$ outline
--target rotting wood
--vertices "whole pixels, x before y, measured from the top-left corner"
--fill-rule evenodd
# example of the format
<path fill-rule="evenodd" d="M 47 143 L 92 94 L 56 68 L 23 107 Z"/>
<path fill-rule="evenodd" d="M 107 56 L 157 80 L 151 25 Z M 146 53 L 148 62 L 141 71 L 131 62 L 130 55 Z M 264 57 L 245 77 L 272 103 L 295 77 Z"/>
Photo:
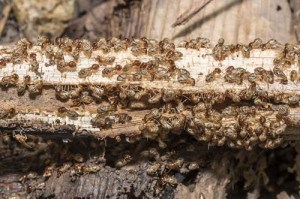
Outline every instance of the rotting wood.
<path fill-rule="evenodd" d="M 287 126 L 293 133 L 299 126 L 300 121 L 299 108 L 299 47 L 290 45 L 282 45 L 275 40 L 264 43 L 258 38 L 247 45 L 227 45 L 222 38 L 216 45 L 212 46 L 207 39 L 199 38 L 189 41 L 182 42 L 176 46 L 168 39 L 159 42 L 144 38 L 131 41 L 127 39 L 121 40 L 114 38 L 110 40 L 101 39 L 93 44 L 86 40 L 73 40 L 66 38 L 56 39 L 54 44 L 42 36 L 35 47 L 25 39 L 20 40 L 15 46 L 2 46 L 0 62 L 1 94 L 1 127 L 5 130 L 13 132 L 34 132 L 38 129 L 44 132 L 72 132 L 79 135 L 90 135 L 102 138 L 123 135 L 137 139 L 144 137 L 157 140 L 162 143 L 169 133 L 179 134 L 185 131 L 199 140 L 207 141 L 213 145 L 228 145 L 232 147 L 251 149 L 255 144 L 271 149 L 281 144 Z"/>

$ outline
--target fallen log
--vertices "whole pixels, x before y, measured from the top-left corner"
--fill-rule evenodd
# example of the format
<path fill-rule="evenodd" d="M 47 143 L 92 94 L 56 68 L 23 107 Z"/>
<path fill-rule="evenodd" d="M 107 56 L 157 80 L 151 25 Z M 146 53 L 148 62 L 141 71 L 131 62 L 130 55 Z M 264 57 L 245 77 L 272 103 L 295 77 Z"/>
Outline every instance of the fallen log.
<path fill-rule="evenodd" d="M 57 135 L 71 133 L 77 136 L 95 136 L 100 138 L 126 136 L 130 142 L 144 137 L 157 140 L 163 147 L 165 138 L 172 134 L 188 133 L 201 141 L 206 141 L 213 145 L 221 146 L 225 144 L 231 147 L 251 149 L 255 145 L 268 148 L 278 147 L 284 139 L 289 140 L 297 139 L 297 132 L 300 124 L 299 105 L 300 94 L 299 83 L 299 50 L 298 46 L 280 44 L 273 39 L 264 44 L 259 38 L 246 45 L 227 45 L 222 38 L 215 46 L 211 45 L 207 39 L 199 38 L 188 41 L 184 41 L 176 45 L 166 38 L 160 42 L 144 38 L 131 40 L 127 39 L 120 40 L 115 38 L 109 40 L 101 39 L 95 43 L 84 40 L 73 40 L 66 38 L 58 38 L 53 42 L 42 36 L 37 43 L 33 44 L 25 39 L 21 39 L 15 46 L 0 46 L 0 85 L 2 89 L 0 96 L 2 102 L 0 106 L 0 127 L 2 131 L 13 133 L 20 142 L 26 142 L 26 133 L 39 133 Z"/>

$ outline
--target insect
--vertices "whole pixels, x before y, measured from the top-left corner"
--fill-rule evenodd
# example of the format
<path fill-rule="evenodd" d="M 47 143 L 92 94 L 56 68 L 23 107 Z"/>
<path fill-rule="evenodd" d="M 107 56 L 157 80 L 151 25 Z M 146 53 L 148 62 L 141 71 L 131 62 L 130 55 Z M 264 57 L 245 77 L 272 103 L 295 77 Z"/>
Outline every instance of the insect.
<path fill-rule="evenodd" d="M 66 91 L 69 98 L 74 99 L 80 97 L 80 95 L 83 90 L 83 86 L 79 85 L 80 86 L 67 86 L 69 85 L 66 86 L 68 91 Z"/>
<path fill-rule="evenodd" d="M 262 50 L 270 49 L 274 49 L 278 48 L 281 44 L 277 41 L 274 39 L 270 39 L 266 44 L 262 44 Z"/>
<path fill-rule="evenodd" d="M 162 99 L 164 102 L 168 102 L 176 99 L 177 96 L 181 94 L 181 91 L 179 90 L 173 91 L 175 90 L 168 90 L 164 89 L 162 90 L 163 94 Z"/>
<path fill-rule="evenodd" d="M 165 185 L 166 184 L 170 184 L 168 185 L 174 186 L 178 184 L 177 179 L 174 177 L 176 176 L 166 175 L 161 178 L 163 184 Z"/>
<path fill-rule="evenodd" d="M 115 75 L 121 74 L 122 70 L 122 66 L 121 65 L 117 65 L 114 67 L 108 67 L 103 69 L 102 72 L 102 76 L 105 77 L 111 77 Z"/>
<path fill-rule="evenodd" d="M 26 177 L 28 178 L 26 179 L 33 179 L 37 178 L 38 174 L 35 172 L 29 172 Z"/>
<path fill-rule="evenodd" d="M 8 143 L 9 145 L 11 141 L 11 137 L 10 134 L 9 134 L 5 132 L 3 132 L 2 135 L 2 139 L 3 143 L 8 145 Z"/>
<path fill-rule="evenodd" d="M 76 61 L 79 59 L 80 51 L 78 48 L 74 48 L 72 52 L 71 53 L 72 58 Z"/>
<path fill-rule="evenodd" d="M 54 171 L 55 166 L 53 165 L 49 166 L 47 166 L 44 171 L 43 173 L 43 177 L 49 178 L 48 177 L 52 176 L 52 175 Z"/>
<path fill-rule="evenodd" d="M 144 117 L 144 121 L 146 122 L 152 120 L 158 120 L 161 116 L 162 115 L 160 110 L 156 108 L 153 109 L 149 112 L 151 113 L 146 114 Z"/>
<path fill-rule="evenodd" d="M 72 159 L 77 162 L 81 163 L 84 162 L 84 158 L 82 154 L 78 153 L 77 153 L 73 155 L 72 154 Z"/>
<path fill-rule="evenodd" d="M 118 81 L 133 80 L 132 75 L 124 74 L 126 73 L 122 73 L 118 75 L 117 80 Z"/>
<path fill-rule="evenodd" d="M 199 169 L 199 164 L 196 162 L 192 162 L 188 165 L 188 169 L 191 170 L 195 170 Z"/>
<path fill-rule="evenodd" d="M 104 95 L 105 91 L 103 87 L 101 86 L 94 85 L 90 85 L 89 88 L 90 92 L 91 90 L 91 95 L 96 98 L 99 99 L 101 99 Z"/>
<path fill-rule="evenodd" d="M 75 163 L 73 168 L 72 168 L 70 172 L 70 176 L 78 176 L 83 174 L 84 170 L 84 164 L 82 163 Z"/>
<path fill-rule="evenodd" d="M 297 82 L 298 80 L 298 72 L 296 70 L 292 70 L 290 73 L 290 80 L 293 82 Z"/>
<path fill-rule="evenodd" d="M 11 108 L 7 109 L 1 109 L 0 112 L 0 119 L 2 119 L 9 118 L 7 119 L 13 118 L 16 114 L 17 113 L 15 109 L 16 108 Z"/>
<path fill-rule="evenodd" d="M 286 76 L 282 70 L 281 70 L 279 66 L 275 66 L 273 69 L 273 71 L 274 75 L 280 78 L 286 77 Z"/>
<path fill-rule="evenodd" d="M 261 39 L 260 38 L 256 38 L 253 42 L 249 43 L 248 47 L 251 49 L 260 49 L 262 47 L 263 43 Z"/>
<path fill-rule="evenodd" d="M 171 123 L 170 123 L 168 118 L 164 116 L 160 117 L 159 121 L 161 125 L 161 127 L 165 130 L 170 131 L 168 130 L 172 130 L 172 126 Z"/>
<path fill-rule="evenodd" d="M 38 45 L 39 45 L 43 48 L 44 48 L 50 44 L 51 44 L 51 42 L 49 38 L 45 36 L 39 36 L 38 39 Z"/>
<path fill-rule="evenodd" d="M 288 78 L 287 77 L 283 77 L 280 79 L 280 83 L 286 85 L 288 84 Z"/>
<path fill-rule="evenodd" d="M 33 84 L 28 86 L 28 90 L 31 95 L 41 94 L 40 93 L 42 92 L 43 86 L 43 81 L 41 80 L 36 80 Z"/>
<path fill-rule="evenodd" d="M 157 103 L 161 100 L 162 96 L 162 93 L 161 92 L 156 90 L 157 91 L 152 91 L 152 95 L 149 97 L 148 102 L 151 104 Z"/>
<path fill-rule="evenodd" d="M 114 47 L 113 47 L 115 52 L 118 52 L 127 50 L 128 46 L 129 48 L 130 41 L 129 39 L 125 39 L 121 41 L 119 40 L 118 39 L 115 43 L 114 41 Z"/>
<path fill-rule="evenodd" d="M 88 165 L 83 168 L 83 172 L 86 173 L 96 173 L 101 169 L 100 165 L 92 164 L 90 164 Z"/>
<path fill-rule="evenodd" d="M 240 113 L 248 115 L 254 115 L 256 112 L 256 108 L 254 106 L 248 107 L 250 106 L 241 106 L 239 109 Z"/>
<path fill-rule="evenodd" d="M 176 160 L 172 162 L 168 163 L 167 162 L 166 168 L 172 170 L 178 169 L 183 165 L 184 161 L 184 159 L 183 158 L 179 158 Z"/>
<path fill-rule="evenodd" d="M 132 117 L 125 113 L 119 113 L 115 115 L 117 119 L 118 123 L 119 123 L 123 124 L 132 120 Z"/>
<path fill-rule="evenodd" d="M 13 133 L 13 137 L 20 143 L 27 148 L 33 148 L 28 144 L 26 143 L 27 139 L 26 133 L 25 135 L 21 133 L 17 134 L 14 132 Z"/>
<path fill-rule="evenodd" d="M 230 98 L 233 102 L 238 103 L 241 101 L 239 94 L 238 94 L 233 90 L 230 89 L 226 90 L 226 94 L 225 92 L 226 97 Z"/>
<path fill-rule="evenodd" d="M 38 73 L 39 66 L 39 62 L 35 60 L 33 60 L 32 62 L 31 60 L 30 66 L 30 70 L 36 73 Z"/>
<path fill-rule="evenodd" d="M 91 67 L 82 69 L 78 72 L 78 77 L 81 78 L 85 78 L 90 76 L 94 73 L 98 71 L 99 67 L 99 65 L 97 64 L 93 64 Z"/>
<path fill-rule="evenodd" d="M 166 58 L 174 61 L 181 59 L 183 55 L 181 52 L 177 51 L 170 50 L 168 51 L 167 52 L 165 56 Z"/>
<path fill-rule="evenodd" d="M 146 48 L 142 46 L 133 46 L 132 48 L 131 46 L 131 51 L 134 56 L 138 56 L 142 55 L 147 54 L 147 48 Z"/>
<path fill-rule="evenodd" d="M 24 79 L 22 83 L 18 83 L 17 87 L 17 91 L 18 95 L 24 95 L 25 92 L 27 88 L 29 83 L 30 83 L 31 79 L 31 77 L 27 75 L 24 77 Z"/>
<path fill-rule="evenodd" d="M 192 86 L 195 86 L 195 79 L 187 76 L 185 75 L 181 75 L 177 77 L 179 78 L 176 80 L 180 83 Z"/>
<path fill-rule="evenodd" d="M 272 84 L 274 83 L 274 73 L 271 71 L 266 71 L 266 72 L 263 76 L 263 78 L 267 83 Z"/>
<path fill-rule="evenodd" d="M 172 130 L 176 131 L 177 130 L 182 130 L 184 128 L 185 124 L 186 118 L 183 114 L 180 114 L 173 117 L 170 117 L 169 120 L 170 125 L 172 126 Z"/>
<path fill-rule="evenodd" d="M 71 168 L 73 164 L 70 162 L 67 162 L 63 163 L 63 165 L 58 169 L 57 173 L 57 177 L 61 177 L 60 176 Z"/>
<path fill-rule="evenodd" d="M 147 108 L 147 104 L 144 102 L 142 101 L 132 100 L 128 103 L 130 103 L 129 106 L 131 109 L 143 109 Z"/>
<path fill-rule="evenodd" d="M 56 67 L 58 71 L 62 73 L 63 72 L 67 71 L 67 62 L 66 64 L 65 60 L 61 59 L 59 60 L 54 61 L 56 62 Z"/>
<path fill-rule="evenodd" d="M 226 73 L 230 73 L 234 71 L 235 67 L 233 66 L 228 66 L 226 69 Z"/>
<path fill-rule="evenodd" d="M 59 85 L 55 87 L 56 95 L 58 98 L 64 100 L 69 99 L 69 92 L 65 91 L 63 86 Z"/>
<path fill-rule="evenodd" d="M 109 53 L 110 51 L 111 53 L 111 46 L 110 45 L 106 43 L 103 43 L 97 47 L 105 54 Z"/>
<path fill-rule="evenodd" d="M 224 45 L 224 41 L 225 42 L 223 38 L 220 38 L 218 41 L 217 46 L 216 44 L 212 51 L 212 56 L 213 56 L 215 60 L 219 61 L 223 60 L 227 57 L 233 52 L 234 52 L 234 46 L 232 45 Z"/>
<path fill-rule="evenodd" d="M 109 128 L 111 127 L 111 123 L 110 125 L 106 120 L 106 117 L 105 117 L 98 115 L 96 117 L 92 118 L 90 122 L 91 122 L 92 126 L 94 126 L 100 128 Z"/>
<path fill-rule="evenodd" d="M 168 70 L 167 69 L 162 67 L 158 67 L 156 70 L 156 75 L 154 77 L 155 80 L 168 80 L 170 79 L 170 75 Z"/>
<path fill-rule="evenodd" d="M 29 58 L 32 60 L 36 60 L 36 53 L 30 53 Z M 27 52 L 26 51 L 26 53 L 27 53 Z"/>
<path fill-rule="evenodd" d="M 261 125 L 264 125 L 265 124 L 267 120 L 265 116 L 263 116 L 263 115 L 259 117 L 259 121 Z"/>
<path fill-rule="evenodd" d="M 81 40 L 82 44 L 81 46 L 84 54 L 86 57 L 90 58 L 92 54 L 92 46 L 90 42 L 91 41 L 85 40 Z"/>
<path fill-rule="evenodd" d="M 170 41 L 169 39 L 165 38 L 163 40 L 158 43 L 158 45 L 160 48 L 162 53 L 165 53 L 169 51 L 175 50 L 175 44 Z"/>
<path fill-rule="evenodd" d="M 63 107 L 59 107 L 58 110 L 58 112 L 61 117 L 65 117 L 66 116 L 73 120 L 76 120 L 79 116 L 79 115 L 76 111 L 67 109 L 68 108 Z"/>
<path fill-rule="evenodd" d="M 97 59 L 100 65 L 105 65 L 103 66 L 112 65 L 116 58 L 112 56 L 108 56 L 106 57 L 102 56 L 98 56 Z"/>
<path fill-rule="evenodd" d="M 288 104 L 291 105 L 298 105 L 300 100 L 300 97 L 297 95 L 292 95 L 294 96 L 289 96 L 288 99 Z"/>
<path fill-rule="evenodd" d="M 222 115 L 225 116 L 236 116 L 238 114 L 237 109 L 237 108 L 233 106 L 230 106 L 226 107 L 224 110 L 223 108 Z"/>
<path fill-rule="evenodd" d="M 133 97 L 135 100 L 139 100 L 144 96 L 147 94 L 147 90 L 146 89 L 142 89 L 136 92 L 135 93 Z"/>
<path fill-rule="evenodd" d="M 142 124 L 139 128 L 140 130 L 144 132 L 144 136 L 147 138 L 152 138 L 156 137 L 158 132 L 159 132 L 159 126 L 156 122 L 150 121 L 149 122 Z"/>
<path fill-rule="evenodd" d="M 250 48 L 244 45 L 242 48 L 242 54 L 244 58 L 250 58 Z"/>
<path fill-rule="evenodd" d="M 13 75 L 3 77 L 0 82 L 0 86 L 8 87 L 9 86 L 16 85 L 18 83 L 19 77 L 17 74 L 11 74 Z"/>
<path fill-rule="evenodd" d="M 289 113 L 289 107 L 286 105 L 278 105 L 277 108 L 277 112 L 278 110 L 277 115 L 277 116 L 281 116 L 279 117 L 283 116 L 287 116 Z"/>
<path fill-rule="evenodd" d="M 80 98 L 73 99 L 73 106 L 85 105 L 90 104 L 93 102 L 94 102 L 94 100 L 92 96 L 91 97 L 88 91 L 82 91 L 81 94 Z"/>
<path fill-rule="evenodd" d="M 68 69 L 68 71 L 75 71 L 76 69 L 77 64 L 76 63 L 75 61 L 70 61 L 67 63 Z"/>
<path fill-rule="evenodd" d="M 202 112 L 206 111 L 206 108 L 205 103 L 201 102 L 200 102 L 193 107 L 193 111 L 194 113 L 198 112 Z"/>
<path fill-rule="evenodd" d="M 0 61 L 0 68 L 5 67 L 8 61 L 9 60 L 4 59 L 6 58 L 1 58 Z"/>
<path fill-rule="evenodd" d="M 211 82 L 215 80 L 221 72 L 221 69 L 219 68 L 215 68 L 212 72 L 207 75 L 205 79 L 206 82 Z"/>
<path fill-rule="evenodd" d="M 109 103 L 105 101 L 102 101 L 97 110 L 97 113 L 101 115 L 106 114 L 111 111 L 115 111 L 116 109 L 117 108 L 113 106 Z"/>
<path fill-rule="evenodd" d="M 159 168 L 160 170 L 161 164 L 157 162 L 153 164 L 148 167 L 146 171 L 148 175 L 154 175 L 158 172 Z"/>
<path fill-rule="evenodd" d="M 158 160 L 160 157 L 160 155 L 157 149 L 155 148 L 151 148 L 147 151 L 149 152 L 149 156 L 155 158 L 153 159 Z"/>
<path fill-rule="evenodd" d="M 255 83 L 257 79 L 257 74 L 255 73 L 251 73 L 249 74 L 248 75 L 248 80 L 250 83 L 254 82 Z"/>
<path fill-rule="evenodd" d="M 116 167 L 119 168 L 120 168 L 128 164 L 132 159 L 132 157 L 128 154 L 124 154 L 121 159 L 118 160 L 115 164 Z"/>
<path fill-rule="evenodd" d="M 152 45 L 148 47 L 148 51 L 147 52 L 149 56 L 154 56 L 158 54 L 159 54 L 160 50 L 159 46 L 155 45 Z"/>

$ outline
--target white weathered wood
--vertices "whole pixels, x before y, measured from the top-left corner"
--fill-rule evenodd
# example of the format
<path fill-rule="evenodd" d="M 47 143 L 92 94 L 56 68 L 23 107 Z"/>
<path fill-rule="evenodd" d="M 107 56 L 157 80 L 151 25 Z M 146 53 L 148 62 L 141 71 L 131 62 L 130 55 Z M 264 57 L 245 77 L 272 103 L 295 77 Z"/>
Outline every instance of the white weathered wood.
<path fill-rule="evenodd" d="M 185 12 L 193 9 L 196 5 L 203 4 L 204 0 L 146 0 L 142 2 L 140 10 L 132 9 L 129 15 L 130 19 L 128 19 L 129 23 L 119 20 L 123 27 L 128 32 L 117 32 L 118 28 L 113 29 L 113 35 L 117 36 L 121 34 L 126 37 L 131 37 L 132 35 L 143 36 L 160 40 L 164 38 L 172 38 L 175 42 L 200 37 L 210 38 L 212 42 L 217 42 L 219 38 L 223 38 L 230 43 L 245 43 L 258 38 L 265 40 L 272 38 L 284 43 L 295 43 L 296 39 L 292 25 L 292 15 L 288 2 L 280 0 L 220 0 L 213 1 L 209 4 L 184 25 L 173 28 L 172 25 L 181 14 Z"/>
<path fill-rule="evenodd" d="M 169 90 L 180 91 L 184 95 L 195 93 L 215 93 L 226 94 L 227 90 L 232 90 L 237 93 L 245 89 L 249 89 L 250 85 L 249 81 L 245 80 L 241 85 L 226 82 L 224 76 L 228 67 L 242 68 L 251 73 L 259 66 L 266 70 L 273 70 L 274 64 L 274 59 L 280 56 L 284 47 L 284 45 L 275 49 L 265 49 L 267 50 L 255 49 L 251 50 L 250 57 L 246 59 L 241 52 L 234 52 L 223 60 L 217 62 L 213 56 L 213 48 L 201 48 L 200 50 L 185 48 L 175 48 L 184 55 L 175 62 L 177 68 L 187 70 L 195 81 L 195 85 L 186 85 L 178 82 L 176 76 L 171 77 L 168 81 L 157 80 L 151 81 L 146 80 L 138 81 L 117 81 L 117 74 L 110 78 L 102 77 L 102 70 L 107 67 L 111 67 L 119 64 L 123 66 L 137 60 L 142 62 L 146 62 L 154 59 L 154 57 L 146 55 L 141 55 L 137 56 L 133 55 L 130 48 L 122 52 L 112 52 L 105 54 L 98 50 L 94 51 L 91 57 L 86 57 L 82 52 L 77 62 L 76 70 L 72 72 L 59 72 L 55 64 L 51 66 L 45 66 L 49 61 L 42 49 L 38 45 L 28 50 L 28 55 L 32 52 L 36 53 L 39 64 L 39 69 L 37 73 L 30 70 L 30 63 L 29 59 L 23 59 L 22 63 L 16 64 L 8 62 L 5 67 L 0 68 L 0 78 L 17 73 L 21 82 L 24 76 L 28 75 L 32 77 L 31 85 L 37 80 L 42 80 L 44 86 L 51 88 L 49 89 L 43 89 L 42 95 L 38 95 L 33 99 L 29 98 L 27 93 L 23 96 L 18 96 L 14 88 L 9 88 L 0 92 L 0 97 L 2 101 L 0 109 L 5 109 L 13 107 L 17 110 L 17 115 L 10 119 L 2 119 L 0 123 L 2 127 L 18 124 L 29 124 L 25 127 L 30 132 L 45 128 L 48 131 L 58 132 L 61 127 L 68 126 L 68 131 L 75 132 L 82 134 L 90 134 L 101 137 L 109 136 L 114 137 L 118 135 L 125 134 L 128 136 L 139 135 L 142 133 L 141 128 L 145 122 L 144 117 L 152 108 L 147 106 L 139 110 L 132 108 L 118 107 L 117 113 L 125 113 L 133 118 L 130 122 L 123 124 L 116 124 L 108 129 L 102 129 L 92 126 L 91 121 L 96 115 L 99 104 L 95 103 L 90 104 L 73 108 L 71 100 L 63 101 L 57 99 L 55 90 L 53 88 L 58 85 L 77 85 L 81 84 L 96 85 L 107 87 L 121 85 L 138 85 L 149 92 L 155 90 L 162 92 Z M 300 95 L 299 81 L 293 82 L 290 79 L 290 72 L 293 70 L 299 71 L 297 55 L 289 67 L 281 67 L 283 71 L 288 78 L 288 84 L 283 84 L 276 78 L 274 84 L 269 84 L 263 81 L 257 81 L 257 88 L 267 92 L 268 96 L 267 102 L 269 107 L 275 105 L 271 103 L 271 98 L 278 95 L 282 95 L 286 97 Z M 100 55 L 105 57 L 112 56 L 116 58 L 113 64 L 109 66 L 100 66 L 99 70 L 86 78 L 79 78 L 78 73 L 81 69 L 88 68 L 93 64 L 98 63 L 96 57 Z M 257 122 L 260 116 L 264 116 L 268 117 L 268 122 L 277 121 L 276 117 L 277 111 L 273 110 L 257 110 L 257 115 L 253 117 L 253 121 Z M 59 107 L 66 107 L 75 110 L 79 113 L 79 117 L 75 120 L 67 117 L 61 117 L 57 111 Z M 299 125 L 300 117 L 299 101 L 298 104 L 289 108 L 289 117 Z M 221 119 L 221 124 L 224 128 L 228 128 L 237 122 L 237 117 L 225 116 Z M 222 73 L 213 81 L 208 83 L 205 79 L 208 74 L 212 72 L 215 68 L 219 68 Z M 9 57 L 15 47 L 13 46 L 2 46 L 0 58 Z M 64 53 L 64 58 L 67 62 L 73 59 L 68 53 Z M 281 121 L 282 129 L 287 126 Z M 56 46 L 54 46 L 54 52 L 60 49 Z M 237 106 L 243 105 L 238 103 L 232 105 Z M 299 50 L 295 45 L 294 50 Z M 119 97 L 119 92 L 114 94 Z M 182 96 L 177 98 L 182 101 Z M 166 104 L 162 103 L 161 108 Z M 283 104 L 287 104 L 286 100 Z M 257 106 L 253 104 L 249 106 Z"/>

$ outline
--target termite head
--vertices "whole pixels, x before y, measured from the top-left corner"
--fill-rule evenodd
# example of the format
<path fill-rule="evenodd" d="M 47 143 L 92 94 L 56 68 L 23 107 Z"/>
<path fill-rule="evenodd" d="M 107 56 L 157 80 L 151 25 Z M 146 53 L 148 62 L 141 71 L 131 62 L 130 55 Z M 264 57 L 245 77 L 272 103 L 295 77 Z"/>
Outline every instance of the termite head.
<path fill-rule="evenodd" d="M 69 110 L 67 108 L 63 107 L 59 107 L 58 110 L 59 113 L 65 113 Z"/>

